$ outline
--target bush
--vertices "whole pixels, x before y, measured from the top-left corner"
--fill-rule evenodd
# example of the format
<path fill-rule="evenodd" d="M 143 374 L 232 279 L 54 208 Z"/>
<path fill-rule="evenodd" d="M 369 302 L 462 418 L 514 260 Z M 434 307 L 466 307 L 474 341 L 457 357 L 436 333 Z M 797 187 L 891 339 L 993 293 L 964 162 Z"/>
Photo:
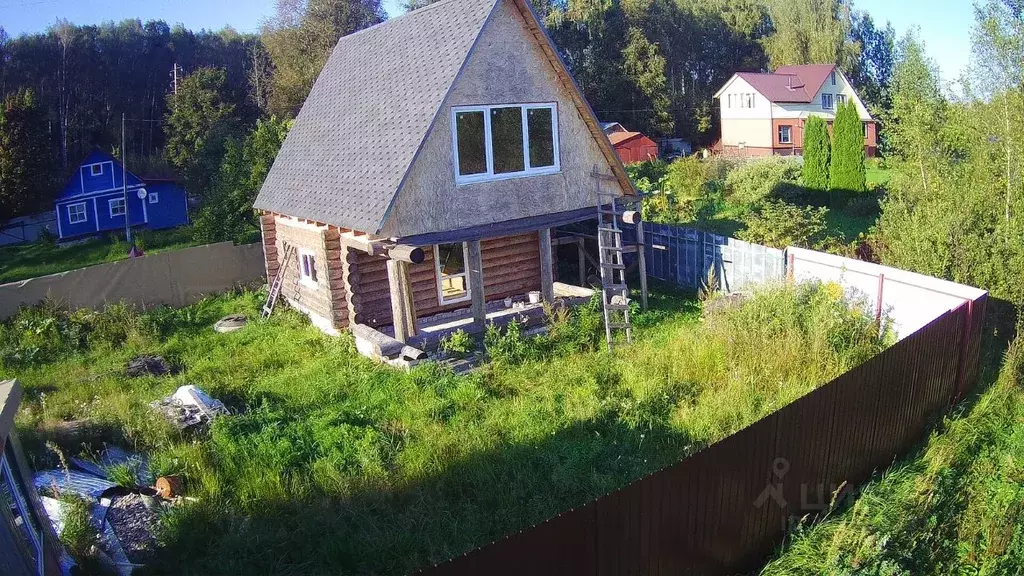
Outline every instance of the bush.
<path fill-rule="evenodd" d="M 790 192 L 789 187 L 798 185 L 801 170 L 800 163 L 794 159 L 776 156 L 752 160 L 738 166 L 728 174 L 725 180 L 725 191 L 727 199 L 734 203 L 747 204 L 753 205 L 768 199 L 785 190 Z"/>
<path fill-rule="evenodd" d="M 864 217 L 875 216 L 879 214 L 880 210 L 880 205 L 876 196 L 872 195 L 858 195 L 848 200 L 844 208 L 844 212 L 851 216 Z"/>
<path fill-rule="evenodd" d="M 738 233 L 738 237 L 742 240 L 782 249 L 790 245 L 809 248 L 816 246 L 822 241 L 826 226 L 825 218 L 828 212 L 826 208 L 805 207 L 795 206 L 781 202 L 765 202 L 750 213 L 744 220 L 746 228 Z"/>
<path fill-rule="evenodd" d="M 803 171 L 803 186 L 816 191 L 824 191 L 828 189 L 829 171 L 831 148 L 826 122 L 820 116 L 811 116 L 806 122 L 803 153 L 804 158 Z"/>
<path fill-rule="evenodd" d="M 52 301 L 45 301 L 33 307 L 26 308 L 0 325 L 0 367 L 16 368 L 42 364 L 54 361 L 74 353 L 100 347 L 116 348 L 135 338 L 147 338 L 153 336 L 152 325 L 141 316 L 133 305 L 122 302 L 107 305 L 102 311 L 82 309 L 71 312 Z"/>
<path fill-rule="evenodd" d="M 695 156 L 680 158 L 668 165 L 657 185 L 651 185 L 643 206 L 644 218 L 652 221 L 682 223 L 691 221 L 695 218 L 699 201 L 707 194 L 708 180 L 708 165 Z M 640 184 L 646 183 L 647 179 L 642 179 Z"/>
<path fill-rule="evenodd" d="M 531 354 L 530 346 L 524 339 L 519 321 L 514 320 L 507 325 L 504 333 L 493 323 L 488 324 L 485 332 L 484 343 L 485 351 L 492 361 L 499 364 L 517 364 L 526 360 Z"/>
<path fill-rule="evenodd" d="M 458 329 L 442 338 L 439 345 L 441 350 L 449 355 L 459 358 L 463 358 L 472 353 L 475 348 L 475 343 L 472 337 L 464 330 Z"/>
<path fill-rule="evenodd" d="M 866 187 L 864 142 L 863 127 L 855 105 L 852 101 L 848 102 L 839 106 L 834 124 L 833 135 L 834 144 L 830 172 L 830 188 L 834 191 L 842 191 L 848 193 L 859 193 L 864 192 Z"/>

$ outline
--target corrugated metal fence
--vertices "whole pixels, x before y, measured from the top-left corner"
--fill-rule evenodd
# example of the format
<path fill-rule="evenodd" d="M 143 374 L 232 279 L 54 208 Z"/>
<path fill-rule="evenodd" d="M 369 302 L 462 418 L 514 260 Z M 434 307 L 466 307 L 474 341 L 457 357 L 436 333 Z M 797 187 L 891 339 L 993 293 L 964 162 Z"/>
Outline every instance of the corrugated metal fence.
<path fill-rule="evenodd" d="M 836 489 L 856 486 L 922 438 L 930 421 L 976 378 L 985 296 L 943 314 L 872 359 L 764 419 L 678 463 L 597 500 L 519 533 L 422 572 L 431 576 L 530 574 L 534 575 L 657 574 L 723 575 L 754 569 L 783 538 L 791 519 L 826 509 Z"/>
<path fill-rule="evenodd" d="M 750 285 L 783 279 L 785 275 L 785 258 L 784 251 L 695 229 L 672 225 L 644 223 L 647 244 L 645 249 L 648 276 L 694 289 L 700 289 L 708 285 L 712 276 L 719 290 L 726 292 L 741 290 Z M 630 227 L 628 233 L 635 234 Z"/>

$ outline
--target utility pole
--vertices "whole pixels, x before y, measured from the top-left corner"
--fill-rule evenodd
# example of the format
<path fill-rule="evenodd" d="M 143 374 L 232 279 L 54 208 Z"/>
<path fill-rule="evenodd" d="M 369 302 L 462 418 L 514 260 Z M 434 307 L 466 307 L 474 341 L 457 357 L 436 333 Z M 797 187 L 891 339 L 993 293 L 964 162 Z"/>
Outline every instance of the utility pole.
<path fill-rule="evenodd" d="M 126 133 L 125 129 L 126 121 L 126 116 L 123 111 L 121 124 L 122 132 L 121 153 L 122 175 L 122 182 L 125 212 L 124 216 L 125 222 L 126 241 L 129 246 L 130 253 L 134 253 L 130 227 L 129 206 L 127 189 L 126 168 Z"/>
<path fill-rule="evenodd" d="M 172 89 L 175 96 L 178 94 L 178 89 L 179 73 L 182 69 L 175 60 L 173 64 L 171 76 L 172 78 Z"/>

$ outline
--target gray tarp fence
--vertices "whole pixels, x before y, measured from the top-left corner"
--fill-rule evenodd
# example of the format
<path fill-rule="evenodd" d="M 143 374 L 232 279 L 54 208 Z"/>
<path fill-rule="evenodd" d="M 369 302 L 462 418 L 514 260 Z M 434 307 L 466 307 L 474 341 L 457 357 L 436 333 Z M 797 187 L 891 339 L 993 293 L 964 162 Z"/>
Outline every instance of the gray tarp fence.
<path fill-rule="evenodd" d="M 691 228 L 667 224 L 645 223 L 647 276 L 693 289 L 701 289 L 709 279 L 712 270 L 720 291 L 731 292 L 746 289 L 749 285 L 783 280 L 785 276 L 785 251 Z M 627 228 L 629 237 L 636 234 Z"/>
<path fill-rule="evenodd" d="M 177 307 L 188 305 L 208 295 L 263 281 L 265 277 L 264 258 L 261 244 L 235 245 L 229 241 L 118 261 L 0 285 L 0 320 L 16 314 L 20 307 L 33 305 L 49 297 L 71 308 L 98 308 L 107 303 L 124 300 L 146 308 L 162 305 Z"/>

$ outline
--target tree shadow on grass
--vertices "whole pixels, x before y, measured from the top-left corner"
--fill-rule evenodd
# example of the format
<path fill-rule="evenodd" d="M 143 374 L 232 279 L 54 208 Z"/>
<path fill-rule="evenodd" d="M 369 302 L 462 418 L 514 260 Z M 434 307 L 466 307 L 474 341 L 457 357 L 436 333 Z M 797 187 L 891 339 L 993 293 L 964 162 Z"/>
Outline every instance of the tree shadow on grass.
<path fill-rule="evenodd" d="M 540 439 L 519 443 L 509 442 L 499 450 L 472 455 L 445 467 L 444 471 L 393 489 L 358 488 L 350 498 L 333 497 L 307 485 L 304 496 L 249 503 L 247 515 L 235 511 L 236 503 L 204 501 L 171 513 L 160 560 L 148 569 L 149 573 L 311 574 L 316 573 L 403 574 L 437 563 L 531 526 L 616 489 L 655 470 L 680 460 L 689 450 L 688 439 L 661 426 L 644 430 L 627 425 L 611 411 L 597 420 L 576 423 Z"/>

